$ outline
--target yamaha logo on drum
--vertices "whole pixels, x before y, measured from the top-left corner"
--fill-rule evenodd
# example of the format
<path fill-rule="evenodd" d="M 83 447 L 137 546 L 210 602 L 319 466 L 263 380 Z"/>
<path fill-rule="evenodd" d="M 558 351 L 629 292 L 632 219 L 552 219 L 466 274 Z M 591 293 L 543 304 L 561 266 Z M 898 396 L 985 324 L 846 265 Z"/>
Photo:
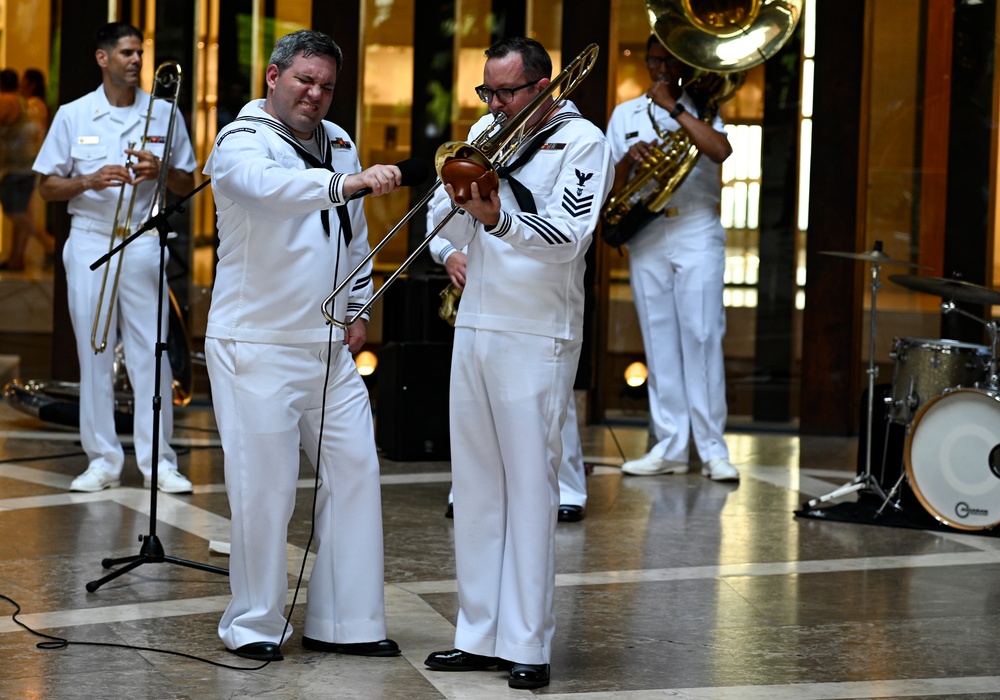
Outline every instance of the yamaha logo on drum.
<path fill-rule="evenodd" d="M 971 516 L 988 516 L 989 512 L 985 509 L 973 508 L 964 502 L 958 502 L 955 507 L 955 513 L 960 518 L 965 518 Z"/>

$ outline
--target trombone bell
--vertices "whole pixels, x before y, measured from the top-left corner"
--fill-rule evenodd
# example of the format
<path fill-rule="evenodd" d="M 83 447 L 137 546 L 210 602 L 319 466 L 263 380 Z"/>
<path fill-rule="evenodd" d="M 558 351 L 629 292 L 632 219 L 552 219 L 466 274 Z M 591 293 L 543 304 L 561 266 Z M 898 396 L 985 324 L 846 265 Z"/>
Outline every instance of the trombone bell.
<path fill-rule="evenodd" d="M 487 156 L 474 146 L 463 142 L 448 142 L 437 149 L 435 160 L 435 167 L 441 180 L 454 188 L 454 201 L 462 205 L 471 199 L 471 183 L 477 183 L 480 197 L 486 198 L 499 187 L 499 180 L 495 169 Z"/>

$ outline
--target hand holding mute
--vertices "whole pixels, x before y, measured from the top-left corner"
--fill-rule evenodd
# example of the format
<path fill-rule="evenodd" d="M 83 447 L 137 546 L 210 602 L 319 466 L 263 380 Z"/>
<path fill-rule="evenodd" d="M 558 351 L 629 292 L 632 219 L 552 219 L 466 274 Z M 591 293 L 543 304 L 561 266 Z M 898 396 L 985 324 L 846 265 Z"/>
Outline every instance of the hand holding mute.
<path fill-rule="evenodd" d="M 423 183 L 429 177 L 430 169 L 425 161 L 415 158 L 410 158 L 393 165 L 377 165 L 349 177 L 345 180 L 344 193 L 349 194 L 348 201 L 369 195 L 378 196 L 393 191 L 401 186 L 412 187 Z M 381 175 L 386 175 L 382 170 L 377 173 L 371 173 L 377 169 L 387 169 L 395 173 L 394 185 L 386 189 L 378 189 L 363 178 L 370 173 L 378 180 Z M 362 184 L 356 185 L 354 178 L 362 178 Z"/>

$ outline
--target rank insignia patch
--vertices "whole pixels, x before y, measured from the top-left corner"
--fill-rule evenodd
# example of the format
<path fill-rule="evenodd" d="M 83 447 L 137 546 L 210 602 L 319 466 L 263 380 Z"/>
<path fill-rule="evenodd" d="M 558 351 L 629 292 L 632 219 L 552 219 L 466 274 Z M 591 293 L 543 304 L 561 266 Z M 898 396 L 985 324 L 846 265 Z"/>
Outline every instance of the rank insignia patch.
<path fill-rule="evenodd" d="M 571 215 L 575 217 L 580 217 L 589 214 L 593 203 L 595 195 L 592 193 L 584 195 L 584 190 L 595 173 L 585 173 L 576 168 L 575 172 L 578 182 L 575 194 L 568 187 L 564 189 L 562 201 L 562 207 Z"/>

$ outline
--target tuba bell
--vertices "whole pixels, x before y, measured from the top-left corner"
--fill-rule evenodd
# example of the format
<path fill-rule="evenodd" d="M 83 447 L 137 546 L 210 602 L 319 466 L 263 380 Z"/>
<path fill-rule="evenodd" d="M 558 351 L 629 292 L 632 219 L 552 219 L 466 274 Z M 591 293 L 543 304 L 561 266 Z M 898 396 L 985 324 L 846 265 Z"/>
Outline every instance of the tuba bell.
<path fill-rule="evenodd" d="M 804 0 L 645 0 L 652 30 L 667 49 L 683 62 L 705 71 L 716 72 L 730 72 L 743 71 L 766 61 L 790 39 L 801 16 Z"/>
<path fill-rule="evenodd" d="M 694 77 L 684 84 L 684 89 L 700 107 L 698 118 L 707 122 L 714 120 L 722 103 L 732 97 L 743 84 L 746 70 L 765 61 L 780 49 L 792 35 L 800 17 L 804 0 L 645 0 L 651 28 L 665 48 L 680 60 L 696 69 Z M 602 217 L 607 225 L 602 232 L 606 241 L 618 246 L 653 216 L 663 211 L 674 193 L 697 163 L 700 153 L 684 129 L 671 132 L 662 132 L 654 117 L 652 98 L 646 103 L 649 117 L 661 143 L 651 148 L 648 156 L 636 166 L 628 183 L 608 199 L 602 211 Z"/>

